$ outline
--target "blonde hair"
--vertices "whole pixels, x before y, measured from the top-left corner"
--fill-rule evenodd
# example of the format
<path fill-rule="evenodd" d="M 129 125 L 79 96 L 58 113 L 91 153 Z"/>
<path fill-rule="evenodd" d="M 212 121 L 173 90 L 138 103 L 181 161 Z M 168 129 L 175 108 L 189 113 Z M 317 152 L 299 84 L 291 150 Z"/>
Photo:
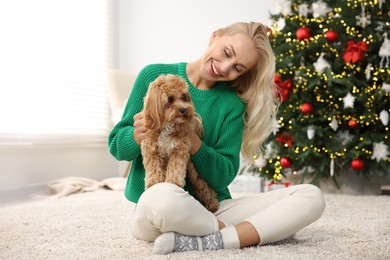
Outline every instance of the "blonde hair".
<path fill-rule="evenodd" d="M 216 31 L 216 35 L 230 35 L 238 33 L 244 33 L 252 40 L 259 55 L 259 60 L 255 66 L 232 82 L 232 85 L 235 89 L 240 97 L 246 103 L 246 109 L 244 117 L 244 129 L 241 150 L 243 157 L 250 162 L 254 162 L 254 156 L 261 151 L 263 143 L 273 130 L 278 104 L 275 93 L 275 86 L 274 82 L 275 66 L 274 54 L 268 38 L 265 26 L 259 23 L 251 22 L 249 23 L 235 23 L 229 26 Z"/>

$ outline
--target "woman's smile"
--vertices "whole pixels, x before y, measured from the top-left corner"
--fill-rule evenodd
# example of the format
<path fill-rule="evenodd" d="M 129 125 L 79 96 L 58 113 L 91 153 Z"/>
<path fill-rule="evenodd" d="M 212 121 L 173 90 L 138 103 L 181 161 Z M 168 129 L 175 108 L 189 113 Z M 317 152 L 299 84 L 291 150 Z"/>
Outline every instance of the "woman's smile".
<path fill-rule="evenodd" d="M 211 70 L 212 74 L 214 74 L 216 76 L 221 76 L 221 74 L 216 67 L 213 60 L 211 60 Z"/>

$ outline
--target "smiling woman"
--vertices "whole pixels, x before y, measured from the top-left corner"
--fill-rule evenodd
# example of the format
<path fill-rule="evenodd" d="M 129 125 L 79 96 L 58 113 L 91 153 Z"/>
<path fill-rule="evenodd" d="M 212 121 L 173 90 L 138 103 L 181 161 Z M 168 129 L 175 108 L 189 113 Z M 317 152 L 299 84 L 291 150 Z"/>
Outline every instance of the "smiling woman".
<path fill-rule="evenodd" d="M 19 0 L 0 3 L 0 30 L 2 34 L 2 41 L 0 51 L 0 70 L 3 74 L 0 78 L 1 93 L 0 98 L 0 116 L 1 120 L 0 137 L 0 145 L 66 143 L 105 142 L 109 127 L 109 111 L 106 92 L 106 74 L 109 58 L 109 33 L 108 0 L 64 1 L 36 0 L 38 1 Z"/>

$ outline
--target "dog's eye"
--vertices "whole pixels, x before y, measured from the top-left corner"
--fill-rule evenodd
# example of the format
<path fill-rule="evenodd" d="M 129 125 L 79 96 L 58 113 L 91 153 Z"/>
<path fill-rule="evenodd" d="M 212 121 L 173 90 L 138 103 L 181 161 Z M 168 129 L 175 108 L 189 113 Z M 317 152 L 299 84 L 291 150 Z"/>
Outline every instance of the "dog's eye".
<path fill-rule="evenodd" d="M 171 104 L 174 102 L 174 97 L 170 96 L 168 98 L 168 103 Z"/>
<path fill-rule="evenodd" d="M 188 100 L 188 96 L 184 94 L 179 98 L 182 100 L 187 102 Z"/>

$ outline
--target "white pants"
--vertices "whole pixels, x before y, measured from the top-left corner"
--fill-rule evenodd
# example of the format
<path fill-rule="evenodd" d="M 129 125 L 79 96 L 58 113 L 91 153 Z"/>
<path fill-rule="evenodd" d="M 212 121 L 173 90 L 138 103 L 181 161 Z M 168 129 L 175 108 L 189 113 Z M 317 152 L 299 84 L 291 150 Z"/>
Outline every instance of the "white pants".
<path fill-rule="evenodd" d="M 282 189 L 234 199 L 230 199 L 220 202 L 218 211 L 213 214 L 207 210 L 195 199 L 180 187 L 169 183 L 159 183 L 146 190 L 139 199 L 131 223 L 131 231 L 134 237 L 144 240 L 153 241 L 162 233 L 172 231 L 187 235 L 203 236 L 218 231 L 218 219 L 232 226 L 245 221 L 252 224 L 258 232 L 261 240 L 260 244 L 264 244 L 278 241 L 290 237 L 298 231 L 321 217 L 325 207 L 325 202 L 321 191 L 318 187 L 308 184 L 297 185 Z"/>

